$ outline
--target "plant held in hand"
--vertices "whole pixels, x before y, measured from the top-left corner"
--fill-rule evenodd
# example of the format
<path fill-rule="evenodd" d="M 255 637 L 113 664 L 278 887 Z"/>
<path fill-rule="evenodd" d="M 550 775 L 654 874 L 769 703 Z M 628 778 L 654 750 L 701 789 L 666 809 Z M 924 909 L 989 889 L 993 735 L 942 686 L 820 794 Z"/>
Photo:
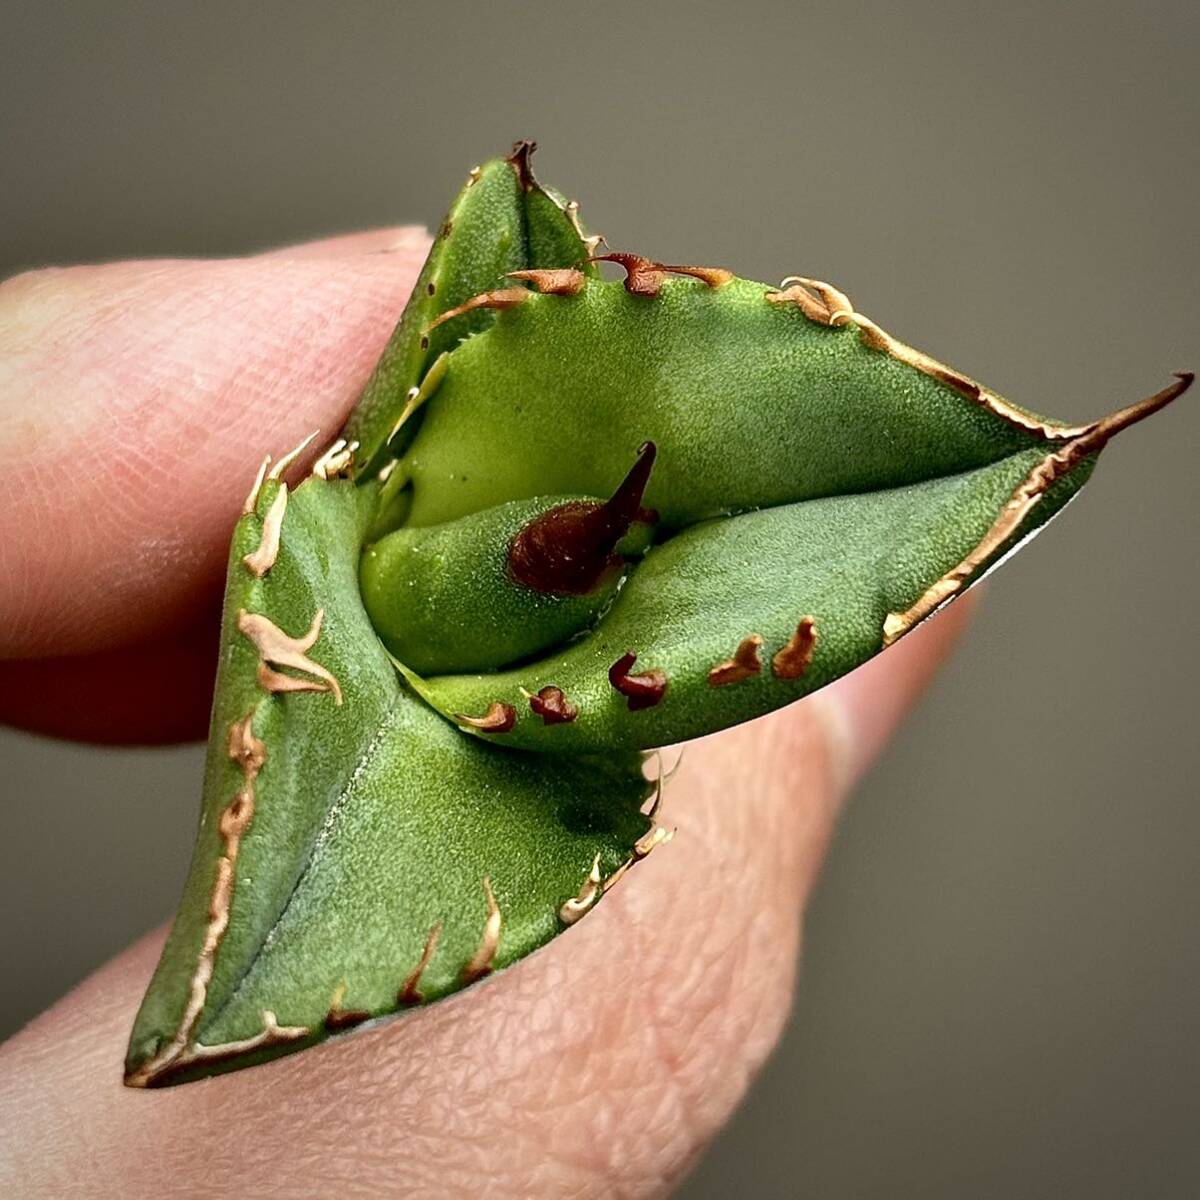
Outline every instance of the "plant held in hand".
<path fill-rule="evenodd" d="M 526 955 L 586 914 L 671 832 L 662 822 L 662 779 L 646 781 L 640 752 L 731 726 L 790 703 L 853 669 L 948 603 L 1056 514 L 1085 483 L 1108 439 L 1185 391 L 1190 374 L 1149 398 L 1087 425 L 1069 426 L 1032 414 L 886 333 L 831 284 L 796 276 L 773 288 L 712 269 L 599 251 L 570 204 L 531 175 L 529 142 L 475 171 L 448 214 L 404 314 L 348 425 L 294 488 L 286 476 L 307 447 L 262 464 L 233 535 L 200 832 L 181 907 L 131 1035 L 125 1081 L 138 1087 L 175 1083 L 293 1051 L 349 1028 L 449 994 Z M 602 279 L 601 262 L 625 277 Z"/>

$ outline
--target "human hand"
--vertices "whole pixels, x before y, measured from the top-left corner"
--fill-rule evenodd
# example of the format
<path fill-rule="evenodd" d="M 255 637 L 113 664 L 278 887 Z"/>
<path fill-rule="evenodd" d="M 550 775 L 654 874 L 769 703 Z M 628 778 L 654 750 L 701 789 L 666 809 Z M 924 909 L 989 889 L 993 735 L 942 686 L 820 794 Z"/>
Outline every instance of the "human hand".
<path fill-rule="evenodd" d="M 127 1032 L 163 936 L 155 932 L 110 963 L 0 1049 L 0 1125 L 5 1131 L 0 1191 L 23 1196 L 295 1196 L 664 1194 L 723 1124 L 778 1036 L 790 1006 L 802 911 L 843 797 L 911 705 L 962 627 L 966 600 L 858 671 L 801 704 L 689 746 L 669 791 L 666 819 L 680 834 L 586 923 L 478 989 L 260 1069 L 148 1094 L 120 1086 Z M 9 487 L 0 522 L 0 721 L 95 741 L 158 742 L 203 735 L 210 701 L 221 585 L 229 531 L 264 447 L 293 445 L 318 426 L 330 437 L 342 423 L 402 308 L 428 244 L 420 230 L 375 231 L 232 261 L 130 263 L 32 273 L 0 285 L 0 398 Z"/>

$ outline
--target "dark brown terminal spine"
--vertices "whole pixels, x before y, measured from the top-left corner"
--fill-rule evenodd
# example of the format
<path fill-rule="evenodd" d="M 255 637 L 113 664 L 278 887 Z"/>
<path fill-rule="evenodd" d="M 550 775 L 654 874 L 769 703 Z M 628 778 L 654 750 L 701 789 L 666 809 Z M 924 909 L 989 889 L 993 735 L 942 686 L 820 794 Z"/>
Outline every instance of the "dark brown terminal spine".
<path fill-rule="evenodd" d="M 554 507 L 526 524 L 514 537 L 508 551 L 508 571 L 514 581 L 539 592 L 560 595 L 586 595 L 594 592 L 609 572 L 620 567 L 623 559 L 614 550 L 636 520 L 652 524 L 658 515 L 640 506 L 655 461 L 656 446 L 648 440 L 639 447 L 637 460 L 609 501 L 574 501 Z"/>

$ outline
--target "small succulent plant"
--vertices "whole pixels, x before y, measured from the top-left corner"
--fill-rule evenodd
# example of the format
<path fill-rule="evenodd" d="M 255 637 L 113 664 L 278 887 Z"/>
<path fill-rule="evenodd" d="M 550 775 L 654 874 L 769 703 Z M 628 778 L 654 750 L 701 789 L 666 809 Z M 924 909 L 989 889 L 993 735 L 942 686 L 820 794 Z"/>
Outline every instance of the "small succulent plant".
<path fill-rule="evenodd" d="M 731 726 L 795 701 L 858 666 L 952 600 L 1057 513 L 1085 483 L 1108 439 L 1185 391 L 1190 375 L 1125 410 L 1080 426 L 1036 416 L 885 332 L 832 284 L 796 276 L 773 288 L 716 268 L 666 264 L 603 248 L 580 227 L 577 206 L 533 178 L 528 142 L 508 156 L 473 170 L 440 229 L 408 306 L 346 427 L 295 487 L 285 478 L 306 447 L 261 464 L 233 533 L 200 831 L 180 910 L 130 1037 L 126 1082 L 162 1086 L 261 1061 L 459 990 L 531 952 L 580 919 L 671 833 L 661 822 L 662 780 L 647 781 L 641 752 Z"/>

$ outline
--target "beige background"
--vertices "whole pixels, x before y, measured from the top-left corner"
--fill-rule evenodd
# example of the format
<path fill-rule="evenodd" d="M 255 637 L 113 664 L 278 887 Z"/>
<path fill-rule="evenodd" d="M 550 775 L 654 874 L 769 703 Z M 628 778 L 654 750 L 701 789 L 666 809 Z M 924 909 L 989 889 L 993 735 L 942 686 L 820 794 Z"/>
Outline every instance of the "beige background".
<path fill-rule="evenodd" d="M 468 165 L 527 135 L 540 139 L 542 175 L 583 197 L 585 217 L 619 244 L 670 260 L 716 262 L 770 281 L 794 270 L 834 280 L 891 329 L 1026 403 L 1076 420 L 1157 389 L 1173 368 L 1199 365 L 1200 22 L 1195 5 L 658 3 L 648 4 L 5 4 L 0 28 L 0 275 L 31 264 L 128 255 L 229 253 L 368 224 L 437 219 Z M 1200 1081 L 1200 906 L 1196 623 L 1199 396 L 1112 448 L 1084 500 L 997 578 L 972 641 L 861 792 L 845 819 L 811 917 L 801 994 L 787 1039 L 733 1125 L 682 1191 L 685 1196 L 956 1197 L 1182 1197 L 1200 1194 L 1195 1102 Z M 0 1033 L 8 1031 L 173 907 L 192 837 L 199 750 L 105 753 L 0 732 L 4 833 L 0 896 Z"/>

